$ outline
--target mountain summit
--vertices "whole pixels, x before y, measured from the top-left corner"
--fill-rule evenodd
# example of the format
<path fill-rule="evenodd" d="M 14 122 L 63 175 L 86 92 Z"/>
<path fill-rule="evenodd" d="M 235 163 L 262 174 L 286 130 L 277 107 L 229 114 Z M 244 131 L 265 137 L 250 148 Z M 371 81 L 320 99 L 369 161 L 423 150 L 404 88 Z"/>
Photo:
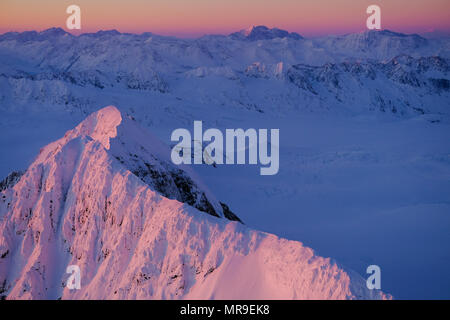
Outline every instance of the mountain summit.
<path fill-rule="evenodd" d="M 251 41 L 262 40 L 268 40 L 278 38 L 289 38 L 297 40 L 304 38 L 297 33 L 293 32 L 291 33 L 287 31 L 281 29 L 275 28 L 269 28 L 265 26 L 253 26 L 246 29 L 230 34 L 230 38 L 238 40 L 247 40 Z"/>
<path fill-rule="evenodd" d="M 116 107 L 107 107 L 92 114 L 74 129 L 67 132 L 64 137 L 44 147 L 26 172 L 19 179 L 12 179 L 0 196 L 0 295 L 8 299 L 226 299 L 234 298 L 299 299 L 377 299 L 390 297 L 380 291 L 367 289 L 364 279 L 352 272 L 347 272 L 330 259 L 316 256 L 313 251 L 298 242 L 285 240 L 269 234 L 252 230 L 235 220 L 240 220 L 214 198 L 186 167 L 175 168 L 167 162 L 167 148 L 132 119 L 122 115 Z M 81 288 L 69 290 L 66 286 L 68 278 L 67 267 L 77 265 L 81 272 Z"/>

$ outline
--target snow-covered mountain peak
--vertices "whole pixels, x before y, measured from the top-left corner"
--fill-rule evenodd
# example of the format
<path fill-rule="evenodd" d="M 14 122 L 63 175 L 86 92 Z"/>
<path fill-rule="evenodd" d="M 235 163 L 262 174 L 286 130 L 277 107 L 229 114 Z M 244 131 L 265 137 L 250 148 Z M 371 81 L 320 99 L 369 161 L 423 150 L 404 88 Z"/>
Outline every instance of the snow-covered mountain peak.
<path fill-rule="evenodd" d="M 169 148 L 161 142 L 158 138 L 142 127 L 130 116 L 124 116 L 115 106 L 108 106 L 91 114 L 75 128 L 69 131 L 60 139 L 42 148 L 38 156 L 27 172 L 33 171 L 33 168 L 39 168 L 43 166 L 54 167 L 62 158 L 65 162 L 76 163 L 83 153 L 87 158 L 102 158 L 107 157 L 112 164 L 118 162 L 119 167 L 140 179 L 140 180 L 165 197 L 178 200 L 210 215 L 236 221 L 242 222 L 230 209 L 225 203 L 218 201 L 190 167 L 184 165 L 176 166 L 171 161 Z"/>
<path fill-rule="evenodd" d="M 255 27 L 256 26 L 250 26 L 247 28 L 242 30 L 241 33 L 246 36 L 249 36 Z M 260 26 L 260 28 L 263 28 L 268 29 L 268 28 L 264 26 Z"/>
<path fill-rule="evenodd" d="M 117 128 L 122 122 L 122 116 L 119 110 L 114 106 L 108 106 L 90 115 L 73 130 L 68 134 L 68 137 L 72 138 L 77 135 L 84 135 L 89 136 L 98 141 L 102 143 L 102 144 L 106 149 L 110 148 L 109 140 L 117 136 Z"/>
<path fill-rule="evenodd" d="M 254 41 L 259 40 L 268 40 L 278 38 L 289 38 L 297 40 L 304 38 L 297 33 L 293 32 L 291 33 L 285 30 L 280 29 L 276 28 L 269 28 L 265 26 L 262 25 L 258 26 L 253 26 L 231 34 L 230 37 L 233 39 Z"/>
<path fill-rule="evenodd" d="M 121 114 L 117 108 L 110 106 L 97 111 L 59 140 L 44 148 L 47 156 L 37 158 L 24 174 L 18 173 L 10 177 L 0 195 L 0 298 L 16 299 L 237 299 L 382 299 L 391 297 L 378 290 L 368 290 L 364 278 L 352 272 L 345 270 L 331 259 L 317 256 L 312 249 L 303 246 L 300 242 L 290 241 L 250 229 L 243 224 L 216 218 L 225 217 L 231 220 L 238 220 L 225 205 L 216 201 L 191 174 L 159 158 L 154 154 L 154 140 L 132 118 Z M 79 290 L 69 290 L 66 286 L 68 276 L 65 271 L 69 265 L 77 265 L 81 271 L 81 286 Z M 101 141 L 109 137 L 109 150 Z"/>

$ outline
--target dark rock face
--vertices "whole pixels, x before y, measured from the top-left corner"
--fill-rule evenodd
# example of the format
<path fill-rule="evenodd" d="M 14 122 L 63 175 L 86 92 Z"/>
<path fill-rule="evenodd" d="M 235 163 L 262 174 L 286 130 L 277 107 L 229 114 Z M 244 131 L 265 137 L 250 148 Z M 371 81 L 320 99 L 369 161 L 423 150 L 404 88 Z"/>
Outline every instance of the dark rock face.
<path fill-rule="evenodd" d="M 436 79 L 430 78 L 430 81 L 431 83 L 436 89 L 445 91 L 449 91 L 450 89 L 450 81 L 447 79 Z"/>
<path fill-rule="evenodd" d="M 232 221 L 237 221 L 243 223 L 239 217 L 233 213 L 225 203 L 220 202 L 221 205 L 223 210 L 224 216 L 228 219 Z"/>
<path fill-rule="evenodd" d="M 118 160 L 145 183 L 165 197 L 170 199 L 174 199 L 192 206 L 201 211 L 216 217 L 222 216 L 212 204 L 205 193 L 187 173 L 182 170 L 154 157 L 151 162 L 144 161 L 134 154 L 130 154 L 129 158 L 125 159 L 120 157 L 115 158 Z M 242 222 L 229 208 L 228 206 L 220 202 L 223 212 L 223 216 L 229 220 Z"/>
<path fill-rule="evenodd" d="M 2 191 L 13 187 L 20 179 L 24 173 L 25 172 L 19 171 L 12 171 L 7 177 L 1 181 L 0 182 L 0 191 Z"/>

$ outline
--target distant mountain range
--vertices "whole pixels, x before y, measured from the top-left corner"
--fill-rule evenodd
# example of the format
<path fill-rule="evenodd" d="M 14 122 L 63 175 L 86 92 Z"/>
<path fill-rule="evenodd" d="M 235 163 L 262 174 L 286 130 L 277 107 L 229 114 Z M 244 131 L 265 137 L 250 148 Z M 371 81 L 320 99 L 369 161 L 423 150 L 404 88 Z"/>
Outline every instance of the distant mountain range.
<path fill-rule="evenodd" d="M 98 98 L 101 90 L 115 90 L 116 94 L 124 97 L 128 95 L 136 96 L 137 92 L 154 92 L 159 94 L 151 100 L 171 102 L 185 95 L 186 90 L 194 93 L 190 98 L 190 104 L 228 105 L 266 113 L 281 104 L 283 109 L 295 109 L 359 113 L 368 111 L 387 112 L 402 116 L 425 114 L 448 115 L 449 73 L 449 39 L 426 39 L 418 35 L 407 35 L 386 30 L 311 39 L 306 39 L 297 34 L 278 29 L 257 26 L 226 36 L 207 36 L 197 39 L 180 39 L 144 33 L 139 35 L 122 33 L 114 30 L 74 36 L 58 28 L 37 32 L 7 33 L 0 36 L 0 82 L 3 88 L 1 95 L 3 110 L 19 110 L 21 106 L 45 103 L 46 108 L 81 110 L 88 114 L 104 103 Z M 177 106 L 186 103 L 177 101 Z"/>

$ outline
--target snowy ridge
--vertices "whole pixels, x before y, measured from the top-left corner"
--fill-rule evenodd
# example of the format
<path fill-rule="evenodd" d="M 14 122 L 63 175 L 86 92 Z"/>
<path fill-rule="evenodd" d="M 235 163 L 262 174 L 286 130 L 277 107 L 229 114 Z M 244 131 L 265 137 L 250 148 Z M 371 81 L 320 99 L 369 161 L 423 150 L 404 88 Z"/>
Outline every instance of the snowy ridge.
<path fill-rule="evenodd" d="M 268 113 L 293 111 L 347 113 L 360 115 L 369 112 L 381 112 L 403 117 L 412 117 L 424 114 L 448 115 L 449 73 L 450 41 L 445 39 L 426 39 L 418 35 L 408 35 L 385 30 L 310 39 L 291 37 L 287 31 L 259 26 L 228 36 L 207 36 L 197 39 L 180 39 L 145 33 L 139 35 L 122 33 L 114 30 L 74 36 L 58 28 L 39 32 L 7 33 L 0 36 L 0 84 L 3 89 L 0 96 L 1 110 L 11 112 L 29 111 L 34 108 L 90 114 L 100 105 L 130 105 L 129 100 L 135 101 L 131 107 L 144 108 L 148 100 L 158 106 L 163 105 L 176 110 L 172 116 L 184 119 L 191 116 L 181 114 L 194 105 L 217 112 L 226 108 L 242 109 Z M 258 40 L 245 40 L 253 34 Z"/>
<path fill-rule="evenodd" d="M 153 155 L 153 165 L 164 164 L 164 148 L 149 135 L 142 145 L 141 134 L 146 134 L 134 121 L 124 116 L 114 107 L 107 107 L 93 114 L 59 140 L 45 147 L 20 180 L 12 187 L 1 192 L 0 209 L 0 294 L 10 299 L 52 298 L 75 299 L 150 299 L 214 298 L 329 299 L 378 299 L 391 297 L 377 290 L 371 291 L 365 287 L 365 280 L 354 273 L 346 271 L 330 259 L 317 256 L 299 242 L 284 240 L 272 235 L 252 230 L 240 223 L 208 215 L 182 202 L 164 197 L 149 183 L 131 172 L 134 154 L 125 159 L 125 153 L 145 148 L 136 156 L 148 160 Z M 65 286 L 67 265 L 78 265 L 81 270 L 81 290 L 68 290 Z M 212 206 L 217 210 L 218 204 L 204 191 Z"/>
<path fill-rule="evenodd" d="M 36 160 L 38 162 L 45 162 L 70 141 L 81 137 L 97 141 L 117 160 L 127 169 L 154 189 L 166 197 L 188 203 L 202 211 L 218 217 L 224 217 L 234 220 L 240 221 L 238 217 L 224 208 L 224 204 L 220 204 L 189 167 L 185 166 L 176 166 L 171 163 L 170 150 L 155 137 L 138 125 L 133 118 L 123 117 L 116 107 L 111 106 L 102 109 L 90 115 L 74 129 L 67 132 L 63 138 L 42 149 Z M 223 212 L 229 213 L 228 218 Z"/>

